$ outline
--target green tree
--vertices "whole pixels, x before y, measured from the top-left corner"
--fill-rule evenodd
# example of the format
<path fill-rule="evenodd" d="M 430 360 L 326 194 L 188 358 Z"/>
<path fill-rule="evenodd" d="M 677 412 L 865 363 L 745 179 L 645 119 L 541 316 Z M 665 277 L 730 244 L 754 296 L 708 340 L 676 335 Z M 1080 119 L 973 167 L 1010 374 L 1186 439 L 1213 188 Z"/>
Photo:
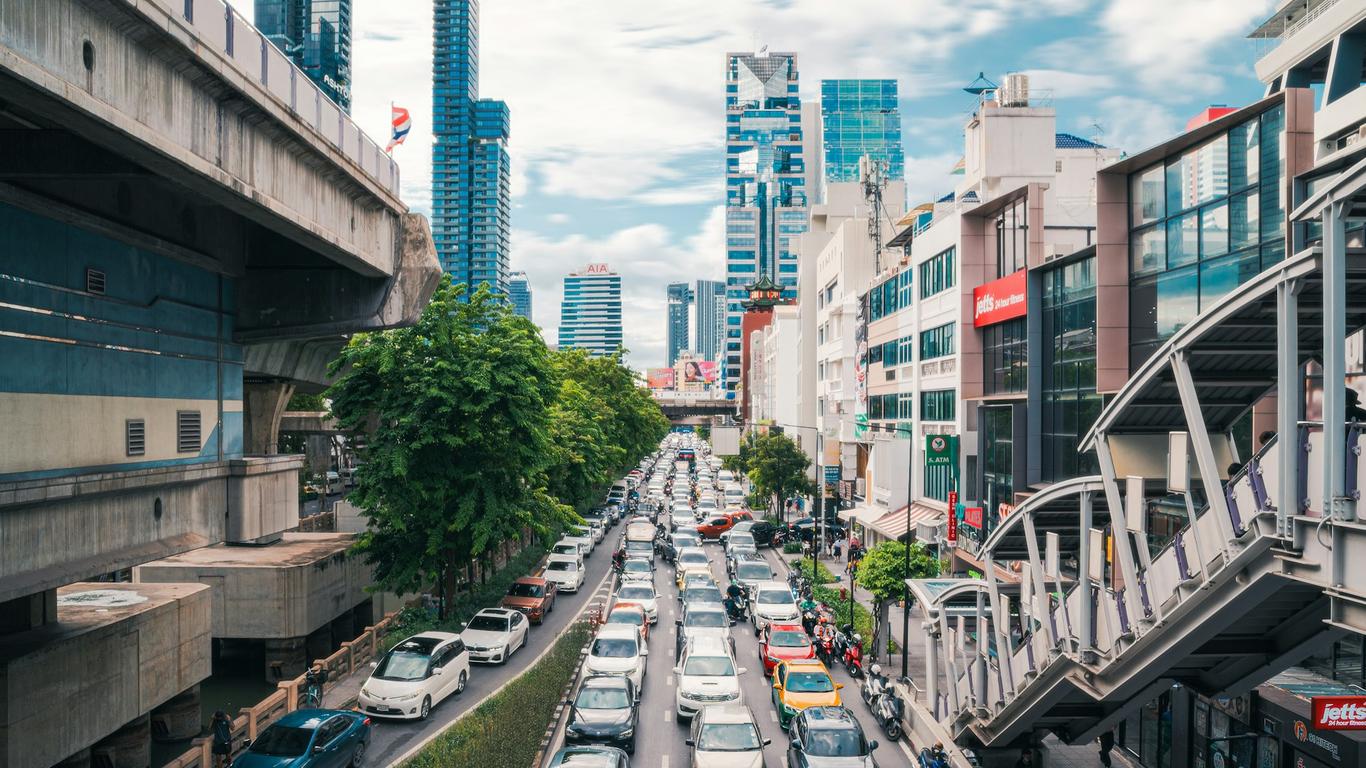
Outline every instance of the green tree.
<path fill-rule="evenodd" d="M 286 406 L 286 411 L 307 411 L 314 412 L 327 410 L 327 406 L 323 394 L 319 393 L 310 393 L 296 392 L 291 397 Z"/>
<path fill-rule="evenodd" d="M 748 476 L 753 484 L 755 492 L 770 502 L 770 509 L 775 501 L 779 506 L 785 500 L 794 496 L 810 494 L 816 490 L 807 473 L 812 461 L 792 439 L 781 433 L 769 432 L 756 437 L 748 459 Z"/>
<path fill-rule="evenodd" d="M 747 476 L 749 471 L 755 448 L 756 434 L 750 431 L 740 443 L 737 455 L 722 456 L 722 466 L 737 476 Z"/>
<path fill-rule="evenodd" d="M 612 408 L 576 380 L 566 379 L 561 382 L 559 394 L 550 411 L 549 440 L 550 462 L 546 471 L 548 491 L 581 513 L 598 500 L 602 487 L 612 481 L 616 472 L 626 460 L 627 452 L 623 447 L 610 442 L 605 434 L 615 416 Z"/>
<path fill-rule="evenodd" d="M 606 442 L 621 449 L 624 453 L 613 470 L 622 471 L 656 448 L 669 429 L 669 422 L 648 390 L 637 386 L 635 374 L 621 363 L 621 353 L 607 357 L 591 357 L 583 350 L 565 350 L 555 354 L 554 366 L 562 378 L 575 381 L 594 397 L 607 405 L 611 417 L 600 423 Z"/>
<path fill-rule="evenodd" d="M 874 596 L 874 628 L 873 649 L 890 648 L 888 642 L 879 642 L 879 638 L 885 637 L 890 641 L 892 636 L 887 625 L 887 607 L 893 602 L 902 598 L 905 591 L 904 580 L 908 578 L 930 578 L 940 575 L 941 563 L 928 553 L 920 542 L 910 543 L 909 569 L 907 565 L 907 545 L 899 541 L 884 541 L 869 550 L 859 562 L 856 582 Z"/>
<path fill-rule="evenodd" d="M 366 432 L 352 499 L 369 519 L 370 529 L 359 538 L 357 547 L 375 567 L 377 581 L 400 594 L 415 592 L 435 583 L 446 597 L 453 596 L 456 571 L 504 541 L 522 539 L 526 530 L 546 534 L 570 520 L 573 513 L 547 491 L 545 474 L 551 460 L 550 431 L 551 405 L 560 391 L 560 381 L 548 350 L 532 323 L 516 316 L 484 286 L 468 297 L 446 278 L 414 327 L 354 336 L 329 371 L 337 379 L 327 394 L 340 425 L 349 432 Z"/>

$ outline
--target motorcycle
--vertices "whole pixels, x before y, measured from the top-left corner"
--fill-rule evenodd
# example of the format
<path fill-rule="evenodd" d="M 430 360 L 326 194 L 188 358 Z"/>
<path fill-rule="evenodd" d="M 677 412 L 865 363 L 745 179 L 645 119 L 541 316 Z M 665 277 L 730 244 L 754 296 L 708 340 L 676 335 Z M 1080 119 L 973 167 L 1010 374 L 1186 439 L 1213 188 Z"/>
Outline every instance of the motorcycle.
<path fill-rule="evenodd" d="M 904 704 L 899 698 L 885 676 L 881 674 L 881 666 L 874 663 L 861 689 L 861 695 L 873 716 L 888 738 L 893 741 L 898 740 L 902 732 L 901 722 L 904 712 Z"/>
<path fill-rule="evenodd" d="M 862 659 L 863 651 L 861 634 L 855 633 L 845 643 L 841 659 L 849 675 L 855 679 L 859 679 L 863 674 Z"/>

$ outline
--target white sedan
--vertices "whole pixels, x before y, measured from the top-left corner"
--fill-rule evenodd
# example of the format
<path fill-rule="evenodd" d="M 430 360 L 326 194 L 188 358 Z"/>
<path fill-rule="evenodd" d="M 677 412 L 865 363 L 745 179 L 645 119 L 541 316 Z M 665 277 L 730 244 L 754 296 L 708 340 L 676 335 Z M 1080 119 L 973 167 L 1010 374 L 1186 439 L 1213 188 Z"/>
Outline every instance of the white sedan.
<path fill-rule="evenodd" d="M 492 663 L 503 663 L 518 649 L 526 645 L 530 622 L 519 611 L 501 608 L 491 608 L 479 611 L 465 626 L 461 635 L 469 651 L 471 660 Z"/>
<path fill-rule="evenodd" d="M 651 625 L 658 622 L 658 607 L 657 594 L 652 583 L 639 580 L 625 581 L 617 590 L 616 597 L 618 604 L 625 603 L 640 605 Z"/>
<path fill-rule="evenodd" d="M 559 555 L 551 555 L 548 559 L 546 567 L 542 573 L 542 577 L 555 583 L 558 590 L 564 592 L 576 592 L 582 587 L 585 580 L 585 575 L 582 558 L 577 556 Z"/>

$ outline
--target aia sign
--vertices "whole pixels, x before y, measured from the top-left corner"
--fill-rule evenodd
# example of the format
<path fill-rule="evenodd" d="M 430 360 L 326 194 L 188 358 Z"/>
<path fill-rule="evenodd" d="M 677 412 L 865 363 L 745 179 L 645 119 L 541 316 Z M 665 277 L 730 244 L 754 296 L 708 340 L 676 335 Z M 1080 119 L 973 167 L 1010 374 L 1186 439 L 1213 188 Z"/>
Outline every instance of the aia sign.
<path fill-rule="evenodd" d="M 586 274 L 610 274 L 608 264 L 588 264 L 585 270 Z"/>
<path fill-rule="evenodd" d="M 1022 269 L 1010 275 L 975 288 L 973 292 L 974 303 L 973 316 L 974 327 L 983 327 L 1026 315 L 1027 311 L 1027 289 L 1026 270 Z"/>
<path fill-rule="evenodd" d="M 1318 730 L 1366 730 L 1366 696 L 1314 696 L 1312 702 L 1313 729 Z"/>

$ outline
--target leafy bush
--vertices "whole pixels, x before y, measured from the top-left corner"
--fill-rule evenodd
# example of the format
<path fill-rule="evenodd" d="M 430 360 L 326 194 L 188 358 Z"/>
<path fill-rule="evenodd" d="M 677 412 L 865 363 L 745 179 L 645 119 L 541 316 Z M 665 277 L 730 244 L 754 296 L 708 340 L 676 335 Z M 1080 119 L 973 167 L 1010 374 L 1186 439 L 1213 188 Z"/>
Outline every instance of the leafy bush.
<path fill-rule="evenodd" d="M 802 545 L 797 542 L 788 542 L 783 545 L 783 554 L 799 554 L 802 550 Z"/>
<path fill-rule="evenodd" d="M 479 766 L 483 768 L 523 768 L 534 763 L 545 730 L 537 724 L 548 724 L 580 661 L 580 651 L 589 638 L 590 630 L 587 622 L 576 622 L 556 642 L 547 655 L 498 693 L 458 721 L 405 764 L 404 768 L 444 768 L 448 766 Z"/>
<path fill-rule="evenodd" d="M 855 602 L 851 593 L 844 599 L 839 598 L 841 585 L 847 590 L 848 582 L 838 583 L 842 580 L 836 578 L 823 563 L 817 563 L 813 585 L 813 596 L 816 601 L 826 603 L 835 617 L 837 626 L 842 626 L 849 621 L 850 603 L 854 601 L 854 628 L 856 632 L 862 635 L 865 652 L 870 653 L 875 620 L 871 612 L 860 603 Z M 800 568 L 800 573 L 810 579 L 812 572 L 812 562 L 810 558 L 803 558 L 793 565 Z M 889 639 L 889 651 L 895 652 L 897 648 L 896 641 Z"/>

